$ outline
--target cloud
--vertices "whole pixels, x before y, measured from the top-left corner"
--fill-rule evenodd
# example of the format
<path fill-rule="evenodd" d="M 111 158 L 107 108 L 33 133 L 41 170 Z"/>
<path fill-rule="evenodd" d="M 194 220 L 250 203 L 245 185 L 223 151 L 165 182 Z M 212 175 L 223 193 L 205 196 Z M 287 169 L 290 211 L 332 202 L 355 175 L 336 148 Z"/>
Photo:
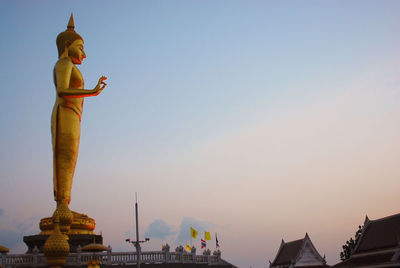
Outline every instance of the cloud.
<path fill-rule="evenodd" d="M 193 218 L 187 217 L 186 217 L 182 219 L 182 220 L 176 240 L 177 244 L 179 245 L 183 245 L 190 240 L 190 227 L 192 227 L 198 231 L 200 236 L 202 237 L 204 231 L 209 231 L 209 230 L 213 225 L 212 223 L 208 222 L 199 221 Z"/>
<path fill-rule="evenodd" d="M 124 235 L 126 238 L 134 239 L 134 235 L 132 231 L 129 230 L 125 232 Z"/>
<path fill-rule="evenodd" d="M 18 232 L 19 230 L 20 232 L 25 234 L 39 232 L 38 226 L 39 227 L 38 223 L 40 222 L 40 217 L 30 217 L 30 218 L 23 221 L 24 222 L 19 222 L 15 220 L 13 220 L 13 224 Z"/>
<path fill-rule="evenodd" d="M 145 236 L 151 238 L 157 238 L 163 240 L 165 240 L 168 236 L 173 235 L 177 232 L 172 231 L 172 229 L 164 220 L 160 219 L 157 219 L 151 223 L 148 228 L 146 232 L 145 231 Z"/>
<path fill-rule="evenodd" d="M 22 234 L 19 232 L 14 231 L 12 230 L 0 229 L 0 240 L 3 246 L 5 246 L 9 248 L 13 248 L 19 244 L 21 243 L 22 238 Z"/>
<path fill-rule="evenodd" d="M 7 212 L 4 209 L 0 208 L 0 244 L 5 246 L 9 248 L 13 253 L 21 253 L 27 249 L 23 241 L 23 237 L 26 235 L 31 235 L 39 232 L 38 225 L 40 218 L 38 217 L 32 217 L 20 220 L 17 220 Z"/>

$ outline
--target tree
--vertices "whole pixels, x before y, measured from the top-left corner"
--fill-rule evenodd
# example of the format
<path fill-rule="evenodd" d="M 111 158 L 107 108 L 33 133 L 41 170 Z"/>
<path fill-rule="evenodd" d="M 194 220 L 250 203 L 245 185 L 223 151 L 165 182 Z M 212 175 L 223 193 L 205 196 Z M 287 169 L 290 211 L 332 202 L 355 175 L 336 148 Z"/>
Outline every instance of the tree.
<path fill-rule="evenodd" d="M 350 240 L 346 241 L 346 244 L 342 246 L 343 250 L 340 254 L 340 259 L 343 261 L 350 258 L 351 255 L 353 250 L 358 242 L 361 236 L 363 228 L 359 225 L 358 229 L 355 234 L 355 238 L 350 238 Z"/>

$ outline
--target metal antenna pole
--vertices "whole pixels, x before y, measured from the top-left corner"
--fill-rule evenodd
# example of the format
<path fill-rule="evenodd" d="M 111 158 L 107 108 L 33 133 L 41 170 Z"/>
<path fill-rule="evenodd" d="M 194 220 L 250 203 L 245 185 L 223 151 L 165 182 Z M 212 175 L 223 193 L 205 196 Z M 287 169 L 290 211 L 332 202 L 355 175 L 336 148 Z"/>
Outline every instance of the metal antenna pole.
<path fill-rule="evenodd" d="M 133 241 L 129 238 L 125 239 L 125 241 L 134 245 L 136 249 L 137 257 L 137 263 L 136 267 L 139 268 L 140 268 L 141 260 L 141 248 L 140 243 L 142 243 L 150 241 L 150 238 L 145 238 L 145 240 L 144 241 L 140 241 L 139 238 L 139 233 L 138 214 L 138 207 L 137 196 L 137 192 L 135 192 L 135 209 L 136 227 L 136 241 Z"/>
<path fill-rule="evenodd" d="M 135 192 L 135 200 L 136 198 L 135 206 L 136 224 L 136 241 L 135 245 L 137 254 L 137 268 L 140 268 L 141 260 L 141 250 L 139 238 L 139 234 L 138 217 L 138 209 L 137 196 L 137 192 Z"/>

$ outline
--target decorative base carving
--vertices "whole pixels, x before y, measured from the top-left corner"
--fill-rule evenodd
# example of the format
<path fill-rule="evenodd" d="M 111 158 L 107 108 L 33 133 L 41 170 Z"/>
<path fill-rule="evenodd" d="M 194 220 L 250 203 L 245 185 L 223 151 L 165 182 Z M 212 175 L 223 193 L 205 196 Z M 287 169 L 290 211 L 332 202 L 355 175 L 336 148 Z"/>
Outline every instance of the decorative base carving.
<path fill-rule="evenodd" d="M 96 235 L 93 231 L 95 228 L 95 220 L 91 218 L 84 214 L 72 211 L 73 216 L 73 220 L 70 229 L 68 233 L 68 241 L 70 248 L 70 252 L 76 252 L 76 250 L 79 245 L 82 247 L 86 245 L 90 244 L 94 242 L 97 243 L 102 244 L 103 240 L 101 235 Z M 53 217 L 48 217 L 40 220 L 40 224 L 39 224 L 41 232 L 38 235 L 24 236 L 23 240 L 28 247 L 27 253 L 32 253 L 36 245 L 40 252 L 43 252 L 43 248 L 44 244 L 53 231 Z"/>
<path fill-rule="evenodd" d="M 44 253 L 46 257 L 46 261 L 49 266 L 53 268 L 54 267 L 61 267 L 66 264 L 66 260 L 70 250 L 66 235 L 62 234 L 60 230 L 60 215 L 59 217 L 60 211 L 53 217 L 53 221 L 55 224 L 54 230 L 53 232 L 46 241 L 43 248 Z M 69 210 L 69 212 L 70 220 L 72 219 L 72 214 Z M 69 219 L 66 217 L 67 221 Z"/>
<path fill-rule="evenodd" d="M 94 240 L 96 242 L 94 243 L 102 244 L 103 240 L 102 236 L 101 235 L 89 234 L 71 234 L 73 235 L 68 235 L 69 239 L 68 241 L 70 248 L 70 252 L 77 252 L 77 248 L 79 245 L 82 247 L 89 244 L 93 243 Z M 23 240 L 27 246 L 29 250 L 25 253 L 33 253 L 35 246 L 39 249 L 39 252 L 43 252 L 43 248 L 46 241 L 49 236 L 50 235 L 42 235 L 38 235 L 24 236 Z"/>
<path fill-rule="evenodd" d="M 95 228 L 95 220 L 89 217 L 85 214 L 83 214 L 72 211 L 73 216 L 73 220 L 69 232 L 68 230 L 68 235 L 72 234 L 76 235 L 77 234 L 83 234 L 94 235 L 93 231 Z M 39 225 L 41 231 L 40 235 L 49 235 L 52 233 L 53 229 L 53 221 L 52 217 L 48 217 L 46 218 L 42 218 Z"/>

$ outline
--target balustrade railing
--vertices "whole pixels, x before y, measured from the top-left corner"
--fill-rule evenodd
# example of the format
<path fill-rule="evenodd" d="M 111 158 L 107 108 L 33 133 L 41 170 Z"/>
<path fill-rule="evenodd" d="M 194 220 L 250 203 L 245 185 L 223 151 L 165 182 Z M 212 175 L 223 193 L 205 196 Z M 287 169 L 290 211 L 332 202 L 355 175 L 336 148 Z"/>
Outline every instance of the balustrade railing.
<path fill-rule="evenodd" d="M 145 252 L 141 252 L 141 263 L 163 263 L 167 262 L 172 263 L 188 263 L 190 262 L 214 264 L 219 264 L 224 262 L 220 257 L 220 255 L 196 255 L 195 253 L 160 251 L 149 251 Z M 90 260 L 94 258 L 102 261 L 102 263 L 112 265 L 118 265 L 135 264 L 137 261 L 137 256 L 136 252 L 114 252 L 110 251 L 92 254 L 86 252 L 70 253 L 67 258 L 67 265 L 72 266 L 78 266 L 85 265 Z M 35 267 L 46 266 L 46 259 L 43 253 L 33 253 L 31 254 L 4 254 L 0 257 L 0 261 L 3 265 L 3 268 L 22 267 Z"/>

